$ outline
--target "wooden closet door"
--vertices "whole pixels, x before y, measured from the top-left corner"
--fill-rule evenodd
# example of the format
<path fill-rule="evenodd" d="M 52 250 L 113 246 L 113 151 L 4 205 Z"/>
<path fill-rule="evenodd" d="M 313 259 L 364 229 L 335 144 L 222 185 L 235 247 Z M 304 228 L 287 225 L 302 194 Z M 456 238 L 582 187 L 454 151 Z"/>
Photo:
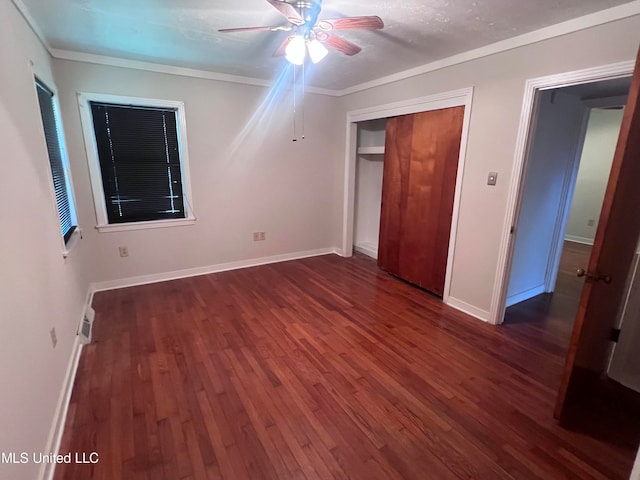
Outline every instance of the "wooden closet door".
<path fill-rule="evenodd" d="M 381 268 L 438 295 L 443 296 L 456 180 L 464 113 L 464 106 L 456 107 L 390 118 L 387 122 L 386 131 L 378 262 Z"/>

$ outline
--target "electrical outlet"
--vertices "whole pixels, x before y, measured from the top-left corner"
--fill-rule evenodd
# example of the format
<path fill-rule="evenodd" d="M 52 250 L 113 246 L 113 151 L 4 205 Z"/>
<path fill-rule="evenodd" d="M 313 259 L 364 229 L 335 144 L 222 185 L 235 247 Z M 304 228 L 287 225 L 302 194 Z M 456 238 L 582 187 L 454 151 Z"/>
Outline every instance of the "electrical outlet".
<path fill-rule="evenodd" d="M 52 344 L 53 348 L 55 348 L 57 344 L 57 337 L 55 327 L 51 329 L 50 334 Z"/>
<path fill-rule="evenodd" d="M 255 242 L 260 240 L 260 232 L 253 232 L 253 241 Z"/>
<path fill-rule="evenodd" d="M 128 247 L 124 246 L 120 246 L 119 248 L 118 246 L 120 258 L 121 257 L 128 257 Z"/>
<path fill-rule="evenodd" d="M 592 226 L 594 226 L 595 221 L 593 219 L 589 219 L 587 223 L 587 225 L 591 227 Z"/>
<path fill-rule="evenodd" d="M 260 237 L 259 239 L 260 241 L 264 241 L 266 239 L 266 235 L 265 232 L 258 232 L 260 233 L 259 237 Z"/>

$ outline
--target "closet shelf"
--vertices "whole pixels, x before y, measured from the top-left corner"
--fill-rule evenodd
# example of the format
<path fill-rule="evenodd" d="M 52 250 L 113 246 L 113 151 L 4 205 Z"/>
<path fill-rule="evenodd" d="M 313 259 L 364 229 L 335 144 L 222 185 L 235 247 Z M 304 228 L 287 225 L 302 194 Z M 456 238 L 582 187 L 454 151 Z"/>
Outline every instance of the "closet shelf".
<path fill-rule="evenodd" d="M 371 147 L 358 147 L 357 152 L 358 154 L 363 155 L 373 155 L 384 154 L 385 150 L 385 146 L 373 146 Z"/>

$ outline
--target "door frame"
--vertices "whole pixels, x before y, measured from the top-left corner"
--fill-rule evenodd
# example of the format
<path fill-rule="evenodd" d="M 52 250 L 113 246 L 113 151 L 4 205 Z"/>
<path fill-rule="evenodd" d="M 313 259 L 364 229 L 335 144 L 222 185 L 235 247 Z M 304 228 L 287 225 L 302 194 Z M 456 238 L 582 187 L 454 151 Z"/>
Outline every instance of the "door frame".
<path fill-rule="evenodd" d="M 453 258 L 454 254 L 463 177 L 473 97 L 473 87 L 457 90 L 386 104 L 350 111 L 346 114 L 346 137 L 343 212 L 342 239 L 342 256 L 350 257 L 353 251 L 357 150 L 357 123 L 370 120 L 383 119 L 395 116 L 424 112 L 459 106 L 465 107 L 454 197 L 453 212 L 450 233 L 443 300 L 446 304 L 449 300 Z"/>
<path fill-rule="evenodd" d="M 578 135 L 571 161 L 565 176 L 561 200 L 555 228 L 553 241 L 545 278 L 545 292 L 553 292 L 556 284 L 561 258 L 563 251 L 567 225 L 570 213 L 583 151 L 590 116 L 593 109 L 610 107 L 625 106 L 627 98 L 626 96 L 605 97 L 582 101 L 585 108 L 580 131 Z"/>
<path fill-rule="evenodd" d="M 513 166 L 513 172 L 510 183 L 507 199 L 507 210 L 503 226 L 498 259 L 497 270 L 489 315 L 489 323 L 498 325 L 502 323 L 504 319 L 507 292 L 515 244 L 513 232 L 519 219 L 525 175 L 526 161 L 530 150 L 535 116 L 536 94 L 540 91 L 618 78 L 632 75 L 635 67 L 635 61 L 627 61 L 613 64 L 529 79 L 525 83 L 524 95 Z"/>
<path fill-rule="evenodd" d="M 571 203 L 575 189 L 579 165 L 587 130 L 590 108 L 584 105 L 580 128 L 575 136 L 568 138 L 568 142 L 571 146 L 570 159 L 567 163 L 564 173 L 560 195 L 553 224 L 553 231 L 549 254 L 546 260 L 545 275 L 543 284 L 532 289 L 508 297 L 509 286 L 511 279 L 511 269 L 506 284 L 505 308 L 543 293 L 548 293 L 554 290 L 559 268 L 562 253 L 565 234 L 569 216 Z M 524 188 L 526 177 L 526 171 L 527 165 L 524 165 L 523 175 L 517 215 L 514 221 L 514 240 L 512 258 L 516 255 L 515 244 L 520 220 L 527 220 L 522 218 L 520 208 L 527 194 Z M 531 129 L 529 133 L 531 143 L 527 155 L 533 147 L 536 136 L 537 119 L 539 112 L 539 104 L 536 97 L 533 105 Z"/>
<path fill-rule="evenodd" d="M 570 163 L 568 163 L 563 182 L 563 186 L 556 219 L 550 255 L 548 260 L 544 286 L 544 293 L 553 292 L 557 280 L 567 227 L 577 180 L 578 173 L 587 131 L 589 117 L 591 108 L 585 105 L 582 119 L 582 123 L 572 151 Z M 525 176 L 523 171 L 523 181 Z"/>

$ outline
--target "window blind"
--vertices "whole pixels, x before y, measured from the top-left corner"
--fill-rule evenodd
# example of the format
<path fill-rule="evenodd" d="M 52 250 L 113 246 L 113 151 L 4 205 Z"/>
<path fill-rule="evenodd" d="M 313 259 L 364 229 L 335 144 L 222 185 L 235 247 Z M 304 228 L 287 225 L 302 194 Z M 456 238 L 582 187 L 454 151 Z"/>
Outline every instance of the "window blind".
<path fill-rule="evenodd" d="M 120 223 L 185 218 L 185 213 L 175 109 L 90 102 L 108 220 L 109 224 Z"/>
<path fill-rule="evenodd" d="M 57 209 L 60 222 L 61 230 L 65 243 L 68 241 L 76 227 L 74 221 L 72 214 L 68 195 L 67 180 L 62 155 L 54 107 L 53 94 L 47 87 L 40 82 L 36 80 L 37 91 L 41 115 L 52 173 Z"/>

